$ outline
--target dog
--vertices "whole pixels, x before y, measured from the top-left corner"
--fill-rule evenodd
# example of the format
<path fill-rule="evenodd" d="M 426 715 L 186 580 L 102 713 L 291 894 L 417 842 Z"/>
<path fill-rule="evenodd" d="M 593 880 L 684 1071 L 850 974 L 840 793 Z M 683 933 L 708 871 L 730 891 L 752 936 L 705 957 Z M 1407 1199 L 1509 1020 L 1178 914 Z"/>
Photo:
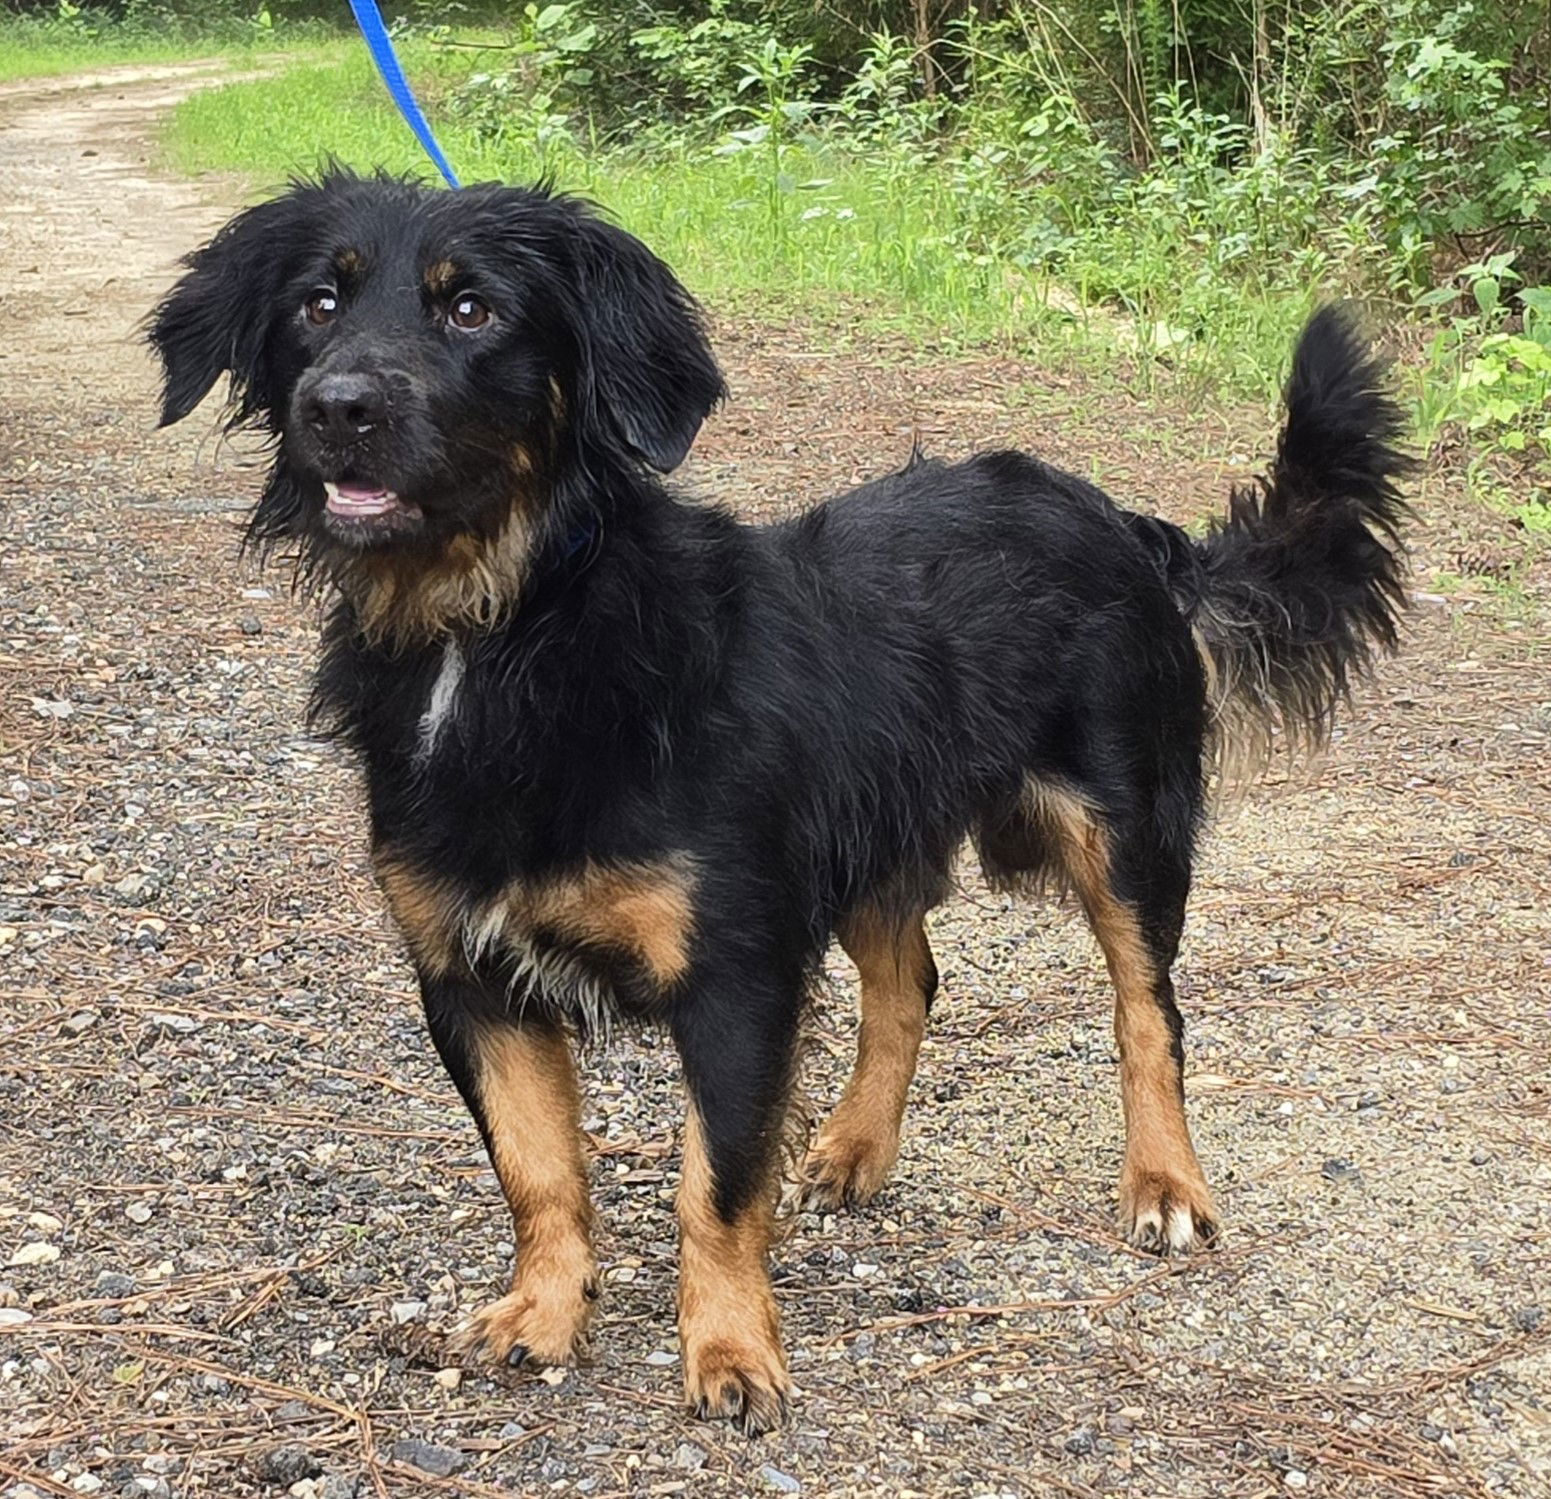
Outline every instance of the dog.
<path fill-rule="evenodd" d="M 783 1125 L 800 1023 L 832 936 L 859 969 L 861 1022 L 855 1071 L 801 1169 L 808 1199 L 827 1208 L 869 1202 L 886 1182 L 937 979 L 925 925 L 966 842 L 998 888 L 1060 883 L 1076 892 L 1113 980 L 1125 1138 L 1118 1221 L 1130 1242 L 1167 1254 L 1210 1242 L 1219 1221 L 1183 1112 L 1181 1022 L 1171 982 L 1213 758 L 1277 735 L 1320 741 L 1352 681 L 1396 641 L 1403 598 L 1403 419 L 1349 314 L 1317 311 L 1296 345 L 1275 461 L 1202 538 L 1115 505 L 1094 486 L 1014 451 L 909 466 L 778 525 L 754 527 L 665 485 L 725 390 L 698 307 L 659 258 L 584 202 L 549 190 L 489 185 L 451 191 L 332 169 L 240 214 L 196 253 L 147 326 L 164 371 L 163 426 L 187 416 L 226 373 L 234 421 L 271 434 L 274 462 L 247 529 L 253 545 L 285 547 L 330 595 L 313 711 L 363 769 L 374 871 L 414 963 L 431 1039 L 478 1127 L 511 1210 L 517 1251 L 512 1286 L 458 1334 L 465 1352 L 509 1364 L 570 1365 L 583 1350 L 599 1287 L 571 1037 L 628 1020 L 667 1028 L 686 1082 L 678 1317 L 687 1405 L 759 1433 L 783 1420 L 790 1385 L 767 1268 Z"/>

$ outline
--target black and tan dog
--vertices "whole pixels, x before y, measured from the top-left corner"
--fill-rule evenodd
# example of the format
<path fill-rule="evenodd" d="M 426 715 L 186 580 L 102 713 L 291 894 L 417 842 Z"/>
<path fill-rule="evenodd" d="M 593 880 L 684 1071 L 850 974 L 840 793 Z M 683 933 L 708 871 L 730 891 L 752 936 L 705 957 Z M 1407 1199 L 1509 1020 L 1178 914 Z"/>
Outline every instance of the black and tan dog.
<path fill-rule="evenodd" d="M 808 1191 L 823 1204 L 867 1201 L 886 1180 L 936 978 L 924 926 L 967 839 L 994 880 L 1014 887 L 1054 878 L 1076 890 L 1113 976 L 1126 1141 L 1119 1191 L 1122 1230 L 1140 1246 L 1183 1251 L 1212 1237 L 1216 1216 L 1181 1107 L 1181 1024 L 1169 979 L 1186 907 L 1208 753 L 1270 729 L 1319 738 L 1354 671 L 1395 638 L 1400 417 L 1345 318 L 1322 311 L 1298 344 L 1279 449 L 1265 485 L 1233 494 L 1227 519 L 1202 540 L 1116 507 L 1090 485 L 1014 452 L 910 467 L 780 526 L 756 529 L 663 487 L 724 389 L 693 303 L 660 261 L 580 202 L 544 192 L 486 186 L 453 192 L 336 173 L 241 214 L 197 254 L 151 324 L 166 375 L 164 423 L 182 419 L 227 372 L 236 416 L 274 434 L 275 463 L 250 525 L 258 544 L 287 543 L 332 591 L 315 707 L 364 768 L 375 870 L 416 963 L 432 1039 L 481 1130 L 513 1215 L 518 1256 L 511 1292 L 476 1314 L 465 1336 L 494 1359 L 564 1364 L 577 1357 L 599 1289 L 569 1033 L 618 1018 L 663 1024 L 678 1045 L 686 1083 L 679 1321 L 689 1404 L 758 1431 L 779 1420 L 789 1387 L 766 1265 L 778 1147 L 800 1017 L 832 934 L 860 969 L 862 1022 L 855 1074 L 806 1161 Z"/>

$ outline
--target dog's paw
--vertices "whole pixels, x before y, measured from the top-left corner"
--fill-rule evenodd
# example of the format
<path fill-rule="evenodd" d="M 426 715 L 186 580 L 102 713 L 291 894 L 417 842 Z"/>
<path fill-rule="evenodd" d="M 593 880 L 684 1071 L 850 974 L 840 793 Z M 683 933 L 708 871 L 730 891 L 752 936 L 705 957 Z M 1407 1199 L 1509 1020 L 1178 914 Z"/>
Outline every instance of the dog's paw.
<path fill-rule="evenodd" d="M 686 1352 L 685 1375 L 685 1401 L 691 1412 L 702 1420 L 728 1419 L 747 1435 L 756 1436 L 777 1428 L 786 1420 L 790 1387 L 784 1359 L 779 1346 L 742 1345 L 718 1339 Z"/>
<path fill-rule="evenodd" d="M 474 1312 L 466 1324 L 452 1335 L 451 1350 L 469 1360 L 481 1359 L 514 1367 L 570 1366 L 580 1361 L 587 1351 L 587 1334 L 597 1283 L 587 1281 L 574 1295 L 537 1297 L 519 1287 Z"/>
<path fill-rule="evenodd" d="M 1164 1171 L 1125 1171 L 1120 1188 L 1120 1232 L 1134 1245 L 1155 1254 L 1188 1253 L 1208 1246 L 1218 1233 L 1218 1215 L 1205 1180 Z"/>
<path fill-rule="evenodd" d="M 823 1132 L 806 1157 L 801 1168 L 800 1181 L 803 1205 L 822 1211 L 834 1211 L 866 1205 L 876 1197 L 886 1182 L 898 1152 L 887 1144 L 870 1138 L 844 1135 L 836 1136 Z"/>

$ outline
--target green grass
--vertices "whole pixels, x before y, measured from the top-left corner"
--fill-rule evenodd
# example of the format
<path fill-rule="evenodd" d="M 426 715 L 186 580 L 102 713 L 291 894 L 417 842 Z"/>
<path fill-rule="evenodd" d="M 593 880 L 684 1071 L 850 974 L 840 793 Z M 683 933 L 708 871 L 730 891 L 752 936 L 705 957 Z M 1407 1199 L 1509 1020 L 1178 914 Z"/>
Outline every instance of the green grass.
<path fill-rule="evenodd" d="M 998 328 L 1005 301 L 991 272 L 956 265 L 932 249 L 944 206 L 930 189 L 892 195 L 846 161 L 812 148 L 789 149 L 783 169 L 800 184 L 828 178 L 826 189 L 793 186 L 773 209 L 762 160 L 717 158 L 667 142 L 640 149 L 591 149 L 590 144 L 558 142 L 546 148 L 518 137 L 491 142 L 432 106 L 438 137 L 463 180 L 526 182 L 550 174 L 560 187 L 593 196 L 679 270 L 698 293 L 710 299 L 780 290 L 796 306 L 809 305 L 812 293 L 862 302 L 908 302 L 951 331 L 980 337 Z M 430 174 L 430 165 L 385 95 L 361 47 L 349 47 L 342 59 L 299 67 L 277 79 L 204 93 L 180 105 L 166 141 L 173 161 L 185 170 L 213 167 L 245 172 L 267 186 L 332 156 L 351 166 Z M 465 59 L 409 49 L 408 59 L 420 90 L 433 99 L 449 90 L 471 66 Z M 851 208 L 855 219 L 835 217 L 840 208 Z"/>
<path fill-rule="evenodd" d="M 53 76 L 124 64 L 186 61 L 205 56 L 241 57 L 254 51 L 273 52 L 278 46 L 293 45 L 308 34 L 297 31 L 294 40 L 244 22 L 234 21 L 216 28 L 182 31 L 168 23 L 155 29 L 64 21 L 51 17 L 44 19 L 0 19 L 0 82 Z"/>
<path fill-rule="evenodd" d="M 489 53 L 450 53 L 412 42 L 404 58 L 448 156 L 464 180 L 526 182 L 547 174 L 562 188 L 590 195 L 671 263 L 695 293 L 713 307 L 797 314 L 838 325 L 854 320 L 936 344 L 1000 342 L 1037 350 L 1047 362 L 1071 360 L 1099 369 L 1127 368 L 1134 384 L 1201 389 L 1225 385 L 1242 395 L 1271 396 L 1307 304 L 1307 293 L 1246 298 L 1233 289 L 1210 289 L 1213 311 L 1181 299 L 1202 289 L 1180 286 L 1178 244 L 1135 234 L 1126 249 L 1132 274 L 1156 286 L 1168 316 L 1198 330 L 1188 341 L 1153 358 L 1154 320 L 1137 320 L 1126 344 L 1117 348 L 1115 312 L 1091 317 L 1067 298 L 1050 302 L 1046 277 L 974 246 L 980 223 L 965 207 L 963 184 L 935 166 L 844 150 L 833 137 L 810 132 L 784 148 L 777 173 L 763 147 L 728 156 L 658 131 L 629 143 L 590 138 L 586 120 L 571 119 L 571 134 L 542 143 L 514 109 L 512 127 L 494 140 L 453 115 L 446 101 L 469 72 L 490 67 Z M 351 166 L 430 175 L 431 167 L 388 100 L 360 44 L 344 44 L 270 79 L 203 92 L 178 106 L 165 141 L 170 161 L 185 172 L 214 169 L 244 173 L 261 193 L 331 157 Z"/>
<path fill-rule="evenodd" d="M 186 42 L 145 37 L 103 42 L 61 34 L 40 33 L 36 28 L 0 26 L 0 82 L 64 74 L 112 64 L 180 60 L 194 55 Z"/>

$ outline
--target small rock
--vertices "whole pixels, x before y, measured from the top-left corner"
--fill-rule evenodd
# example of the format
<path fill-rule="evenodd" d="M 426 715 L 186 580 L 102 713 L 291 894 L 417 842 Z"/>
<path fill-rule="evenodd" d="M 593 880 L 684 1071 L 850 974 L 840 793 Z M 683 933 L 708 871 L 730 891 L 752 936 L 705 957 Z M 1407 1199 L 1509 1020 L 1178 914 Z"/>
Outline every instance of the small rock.
<path fill-rule="evenodd" d="M 1440 1435 L 1438 1442 L 1441 1451 L 1451 1458 L 1457 1458 L 1459 1454 L 1457 1444 L 1450 1433 L 1445 1432 Z"/>
<path fill-rule="evenodd" d="M 868 1278 L 876 1274 L 879 1268 L 876 1264 L 860 1261 L 856 1261 L 851 1268 L 854 1278 Z"/>
<path fill-rule="evenodd" d="M 70 1486 L 75 1492 L 83 1494 L 95 1494 L 104 1487 L 104 1481 L 94 1473 L 86 1472 L 78 1475 L 71 1480 Z"/>
<path fill-rule="evenodd" d="M 314 1477 L 321 1472 L 321 1466 L 308 1449 L 300 1444 L 290 1443 L 272 1449 L 260 1456 L 256 1464 L 258 1475 L 262 1480 L 275 1486 L 288 1489 L 300 1481 Z"/>
<path fill-rule="evenodd" d="M 107 870 L 105 865 L 99 862 L 91 865 L 84 870 L 81 877 L 83 884 L 94 887 L 103 885 L 106 881 Z"/>
<path fill-rule="evenodd" d="M 63 1226 L 63 1221 L 51 1214 L 39 1211 L 29 1214 L 26 1221 L 35 1230 L 46 1235 L 58 1233 Z"/>
<path fill-rule="evenodd" d="M 437 1477 L 450 1477 L 465 1467 L 465 1457 L 455 1449 L 419 1439 L 404 1439 L 391 1444 L 390 1455 L 394 1461 L 401 1462 Z"/>
<path fill-rule="evenodd" d="M 1308 1483 L 1308 1475 L 1304 1471 L 1293 1468 L 1286 1471 L 1283 1475 L 1283 1482 L 1289 1488 L 1297 1490 L 1304 1489 Z"/>
<path fill-rule="evenodd" d="M 119 1272 L 111 1271 L 103 1271 L 96 1277 L 94 1288 L 100 1297 L 116 1299 L 133 1295 L 138 1287 L 133 1277 Z"/>
<path fill-rule="evenodd" d="M 148 1204 L 137 1200 L 125 1208 L 125 1217 L 135 1224 L 145 1224 L 153 1217 L 153 1208 Z"/>
<path fill-rule="evenodd" d="M 1064 1450 L 1075 1455 L 1087 1455 L 1092 1453 L 1094 1449 L 1094 1434 L 1089 1428 L 1081 1427 L 1063 1442 Z"/>
<path fill-rule="evenodd" d="M 507 1421 L 499 1430 L 497 1434 L 498 1438 L 505 1441 L 515 1440 L 524 1436 L 527 1429 L 521 1423 L 514 1421 Z"/>
<path fill-rule="evenodd" d="M 96 1023 L 99 1017 L 94 1011 L 84 1010 L 71 1015 L 63 1024 L 63 1029 L 71 1035 L 80 1035 Z"/>
<path fill-rule="evenodd" d="M 245 635 L 256 636 L 262 633 L 263 629 L 262 621 L 255 615 L 244 615 L 240 622 L 240 628 Z"/>
<path fill-rule="evenodd" d="M 679 1445 L 673 1457 L 673 1466 L 688 1471 L 699 1471 L 707 1462 L 707 1452 L 695 1444 L 684 1442 Z"/>
<path fill-rule="evenodd" d="M 438 1370 L 433 1376 L 434 1381 L 445 1390 L 455 1391 L 460 1387 L 463 1377 L 463 1371 L 455 1367 L 449 1367 Z"/>
<path fill-rule="evenodd" d="M 761 1476 L 770 1487 L 784 1493 L 798 1493 L 802 1490 L 798 1479 L 768 1464 L 760 1469 Z"/>
<path fill-rule="evenodd" d="M 0 1307 L 0 1329 L 24 1325 L 34 1320 L 32 1313 L 20 1307 Z"/>
<path fill-rule="evenodd" d="M 1512 1315 L 1514 1326 L 1521 1332 L 1530 1333 L 1536 1331 L 1544 1320 L 1544 1309 L 1536 1304 L 1515 1309 Z"/>
<path fill-rule="evenodd" d="M 319 1494 L 319 1499 L 357 1499 L 361 1481 L 341 1474 L 329 1474 L 324 1478 Z"/>
<path fill-rule="evenodd" d="M 669 1367 L 679 1363 L 679 1355 L 668 1351 L 657 1350 L 647 1355 L 644 1362 L 651 1367 Z"/>
<path fill-rule="evenodd" d="M 1472 1154 L 1470 1158 L 1471 1165 L 1479 1167 L 1484 1166 L 1490 1163 L 1491 1159 L 1490 1153 L 1483 1149 L 1477 1148 Z"/>
<path fill-rule="evenodd" d="M 10 1257 L 8 1264 L 13 1267 L 34 1266 L 52 1263 L 60 1258 L 60 1251 L 57 1246 L 41 1241 L 33 1241 L 19 1246 Z"/>
<path fill-rule="evenodd" d="M 397 1325 L 402 1325 L 422 1317 L 428 1309 L 428 1303 L 420 1300 L 408 1300 L 394 1303 L 390 1309 L 391 1320 Z"/>
<path fill-rule="evenodd" d="M 1329 1158 L 1321 1165 L 1321 1173 L 1327 1180 L 1338 1183 L 1355 1182 L 1361 1179 L 1360 1172 L 1351 1161 L 1341 1158 Z"/>

